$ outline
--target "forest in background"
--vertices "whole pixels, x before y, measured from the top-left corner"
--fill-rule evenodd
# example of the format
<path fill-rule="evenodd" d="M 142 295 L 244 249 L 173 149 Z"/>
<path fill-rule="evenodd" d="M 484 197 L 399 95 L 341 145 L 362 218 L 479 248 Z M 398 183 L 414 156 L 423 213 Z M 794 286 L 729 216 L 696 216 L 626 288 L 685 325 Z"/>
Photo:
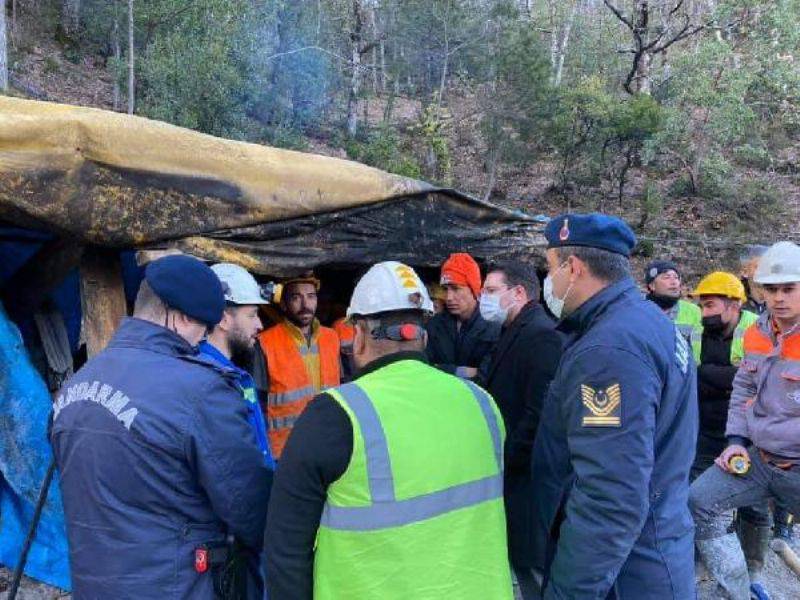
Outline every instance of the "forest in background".
<path fill-rule="evenodd" d="M 351 158 L 396 173 L 429 180 L 535 214 L 567 209 L 606 211 L 623 215 L 641 234 L 641 255 L 695 253 L 697 260 L 720 262 L 719 254 L 747 243 L 770 242 L 778 236 L 799 238 L 800 100 L 800 0 L 0 0 L 0 88 L 13 94 L 103 107 L 153 118 L 219 136 Z"/>

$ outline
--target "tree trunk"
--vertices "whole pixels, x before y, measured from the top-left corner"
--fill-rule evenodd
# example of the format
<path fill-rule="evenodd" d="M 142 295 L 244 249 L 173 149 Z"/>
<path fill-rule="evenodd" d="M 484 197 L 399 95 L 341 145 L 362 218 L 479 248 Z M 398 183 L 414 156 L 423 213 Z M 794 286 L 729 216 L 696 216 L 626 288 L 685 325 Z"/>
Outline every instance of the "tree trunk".
<path fill-rule="evenodd" d="M 70 40 L 76 40 L 80 24 L 80 14 L 81 0 L 63 0 L 61 8 L 61 27 L 66 38 Z"/>
<path fill-rule="evenodd" d="M 0 92 L 4 92 L 8 91 L 8 71 L 7 48 L 7 36 L 6 13 L 6 4 L 5 0 L 0 0 Z"/>
<path fill-rule="evenodd" d="M 363 32 L 363 25 L 360 2 L 359 0 L 353 0 L 353 14 L 354 20 L 353 29 L 350 34 L 351 46 L 351 76 L 348 96 L 346 130 L 348 136 L 352 138 L 356 136 L 358 125 L 358 96 L 360 91 L 361 81 L 361 43 Z"/>
<path fill-rule="evenodd" d="M 127 110 L 128 114 L 134 114 L 135 102 L 135 59 L 134 36 L 134 0 L 128 0 L 128 105 Z"/>
<path fill-rule="evenodd" d="M 119 35 L 119 17 L 115 15 L 112 33 L 112 44 L 114 60 L 114 68 L 113 77 L 114 81 L 113 94 L 113 111 L 120 111 L 121 101 L 121 94 L 119 82 L 119 74 L 118 69 L 121 62 L 121 49 Z"/>
<path fill-rule="evenodd" d="M 575 0 L 572 9 L 561 34 L 557 52 L 557 62 L 552 84 L 556 87 L 560 86 L 562 79 L 564 63 L 572 28 L 578 11 L 580 0 Z"/>
<path fill-rule="evenodd" d="M 549 0 L 548 5 L 548 10 L 550 25 L 550 52 L 551 74 L 555 73 L 557 66 L 557 61 L 559 41 L 558 36 L 558 26 L 556 16 L 556 2 L 553 0 Z"/>
<path fill-rule="evenodd" d="M 651 69 L 652 55 L 648 52 L 645 51 L 642 55 L 636 69 L 636 74 L 633 82 L 634 92 L 643 94 L 650 95 L 652 90 L 651 73 Z"/>

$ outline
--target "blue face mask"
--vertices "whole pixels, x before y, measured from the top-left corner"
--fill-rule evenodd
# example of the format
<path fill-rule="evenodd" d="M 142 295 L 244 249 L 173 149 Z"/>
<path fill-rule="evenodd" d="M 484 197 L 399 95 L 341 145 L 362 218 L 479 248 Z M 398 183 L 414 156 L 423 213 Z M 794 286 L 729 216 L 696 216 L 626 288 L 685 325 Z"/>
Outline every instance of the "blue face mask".
<path fill-rule="evenodd" d="M 489 322 L 502 324 L 506 321 L 510 307 L 503 308 L 500 303 L 501 297 L 511 290 L 505 290 L 507 291 L 499 294 L 489 294 L 485 293 L 481 294 L 479 304 L 479 310 L 483 319 Z"/>

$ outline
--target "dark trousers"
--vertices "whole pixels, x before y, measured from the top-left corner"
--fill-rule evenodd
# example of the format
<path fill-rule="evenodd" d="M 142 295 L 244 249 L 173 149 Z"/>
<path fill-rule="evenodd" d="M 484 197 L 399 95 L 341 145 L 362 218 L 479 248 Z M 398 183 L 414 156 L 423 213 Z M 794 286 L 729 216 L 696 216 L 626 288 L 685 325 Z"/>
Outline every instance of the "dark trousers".
<path fill-rule="evenodd" d="M 749 452 L 752 467 L 745 475 L 736 475 L 725 473 L 714 464 L 691 484 L 689 504 L 696 525 L 696 539 L 701 540 L 720 537 L 726 534 L 730 520 L 726 513 L 733 509 L 744 507 L 762 506 L 771 499 L 794 514 L 800 513 L 800 466 L 796 465 L 789 470 L 779 468 L 764 461 L 756 447 L 750 447 Z"/>
<path fill-rule="evenodd" d="M 728 445 L 726 438 L 722 436 L 710 435 L 701 431 L 698 436 L 695 460 L 690 472 L 690 480 L 694 481 L 710 468 L 713 467 L 719 470 L 714 461 Z M 771 521 L 768 502 L 763 502 L 758 505 L 740 507 L 737 511 L 738 518 L 756 527 L 770 527 Z"/>

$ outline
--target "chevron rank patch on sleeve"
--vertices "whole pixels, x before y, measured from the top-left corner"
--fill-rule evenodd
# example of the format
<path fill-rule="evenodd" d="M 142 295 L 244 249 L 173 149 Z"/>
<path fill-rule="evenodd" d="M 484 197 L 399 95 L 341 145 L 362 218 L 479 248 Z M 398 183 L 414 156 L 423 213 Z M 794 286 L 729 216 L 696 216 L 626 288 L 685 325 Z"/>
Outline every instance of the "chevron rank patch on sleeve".
<path fill-rule="evenodd" d="M 596 389 L 585 384 L 581 384 L 581 393 L 584 410 L 582 421 L 582 427 L 621 427 L 621 407 L 622 397 L 620 385 L 616 383 L 604 388 Z"/>

